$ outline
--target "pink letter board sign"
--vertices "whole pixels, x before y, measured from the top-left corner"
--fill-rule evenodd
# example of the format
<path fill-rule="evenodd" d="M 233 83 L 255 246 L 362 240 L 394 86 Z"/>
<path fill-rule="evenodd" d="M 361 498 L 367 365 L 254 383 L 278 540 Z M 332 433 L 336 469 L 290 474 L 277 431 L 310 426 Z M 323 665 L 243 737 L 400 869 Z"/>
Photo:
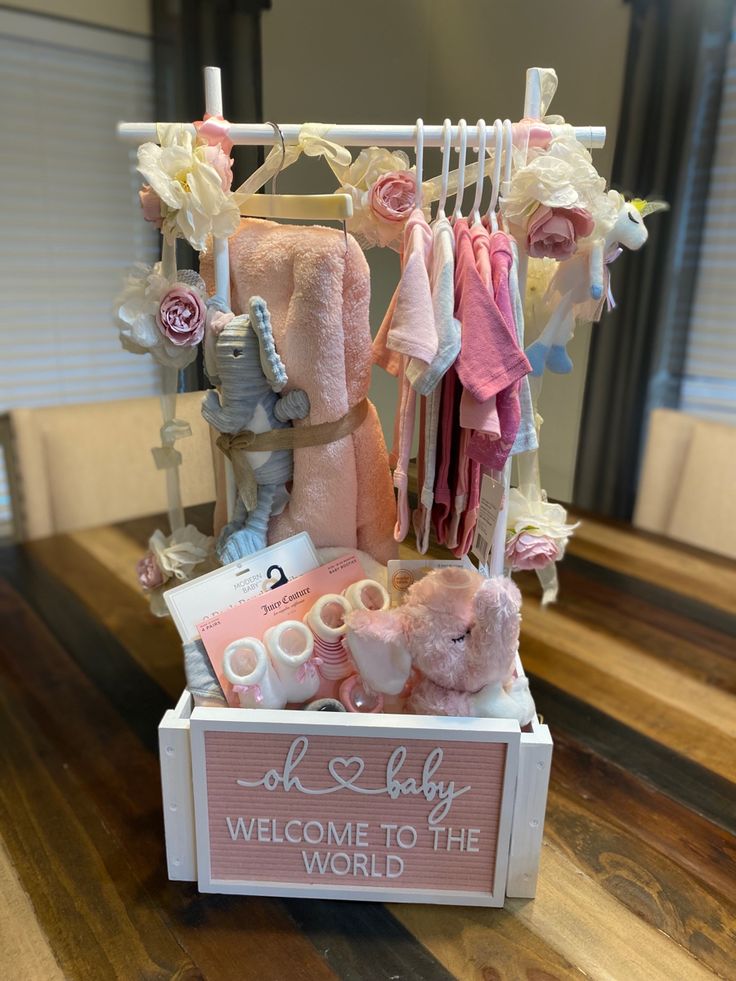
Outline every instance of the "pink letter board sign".
<path fill-rule="evenodd" d="M 368 716 L 232 709 L 226 719 L 205 709 L 194 710 L 191 726 L 199 886 L 201 890 L 250 894 L 502 906 L 504 899 L 520 736 L 517 723 L 482 719 L 432 719 L 408 716 Z"/>

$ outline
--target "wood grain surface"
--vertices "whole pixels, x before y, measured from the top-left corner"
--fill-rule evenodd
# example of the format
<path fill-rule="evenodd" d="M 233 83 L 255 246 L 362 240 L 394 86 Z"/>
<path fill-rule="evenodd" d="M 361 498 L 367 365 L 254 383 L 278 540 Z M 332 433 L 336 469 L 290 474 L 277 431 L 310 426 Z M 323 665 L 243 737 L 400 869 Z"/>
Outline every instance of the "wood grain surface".
<path fill-rule="evenodd" d="M 538 896 L 532 901 L 512 900 L 501 910 L 198 895 L 195 885 L 167 882 L 155 728 L 184 685 L 180 646 L 172 623 L 151 617 L 132 570 L 157 522 L 155 518 L 59 536 L 0 553 L 0 978 L 34 981 L 49 979 L 291 979 L 539 981 L 568 978 L 681 981 L 736 977 L 736 575 L 733 563 L 586 515 L 561 570 L 560 601 L 542 611 L 533 575 L 518 579 L 525 597 L 522 653 L 540 713 L 552 729 L 555 747 Z M 195 520 L 204 527 L 207 515 L 199 508 Z"/>

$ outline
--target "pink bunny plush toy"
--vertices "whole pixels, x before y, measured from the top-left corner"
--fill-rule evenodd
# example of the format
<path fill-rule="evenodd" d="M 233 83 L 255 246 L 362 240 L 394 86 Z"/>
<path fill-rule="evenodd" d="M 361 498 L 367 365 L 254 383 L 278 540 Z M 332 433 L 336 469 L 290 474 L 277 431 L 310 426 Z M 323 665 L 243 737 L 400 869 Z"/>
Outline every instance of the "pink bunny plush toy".
<path fill-rule="evenodd" d="M 405 605 L 389 611 L 356 610 L 347 616 L 347 644 L 366 686 L 376 692 L 395 695 L 402 691 L 414 668 L 419 676 L 405 708 L 415 714 L 516 719 L 521 726 L 529 723 L 536 713 L 525 676 L 515 677 L 514 670 L 519 637 L 521 596 L 517 587 L 509 578 L 487 579 L 477 572 L 458 567 L 446 567 L 432 572 L 409 588 Z"/>

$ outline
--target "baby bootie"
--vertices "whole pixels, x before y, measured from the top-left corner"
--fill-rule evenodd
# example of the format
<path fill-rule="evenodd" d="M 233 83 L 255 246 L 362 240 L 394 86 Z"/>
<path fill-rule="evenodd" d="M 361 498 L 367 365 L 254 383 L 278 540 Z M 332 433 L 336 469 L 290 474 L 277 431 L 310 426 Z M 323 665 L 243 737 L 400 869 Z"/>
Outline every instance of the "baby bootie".
<path fill-rule="evenodd" d="M 272 663 L 285 691 L 287 702 L 296 703 L 303 703 L 314 697 L 320 685 L 320 677 L 313 657 L 314 647 L 314 638 L 308 627 L 302 621 L 286 620 L 268 629 L 263 639 Z"/>
<path fill-rule="evenodd" d="M 551 372 L 559 374 L 567 374 L 571 372 L 573 368 L 573 364 L 564 345 L 552 345 L 546 358 L 546 366 Z"/>
<path fill-rule="evenodd" d="M 354 713 L 382 713 L 384 708 L 384 700 L 381 694 L 371 692 L 364 684 L 359 674 L 355 673 L 342 682 L 339 688 L 339 699 L 348 711 Z"/>
<path fill-rule="evenodd" d="M 390 609 L 390 598 L 386 589 L 377 581 L 370 579 L 363 579 L 347 587 L 343 593 L 353 610 L 366 610 L 377 611 Z"/>
<path fill-rule="evenodd" d="M 305 616 L 305 622 L 314 636 L 314 652 L 320 658 L 319 672 L 323 680 L 319 690 L 320 697 L 336 697 L 339 682 L 354 673 L 355 669 L 344 641 L 346 630 L 345 618 L 352 610 L 347 598 L 339 594 L 326 594 L 319 599 Z"/>
<path fill-rule="evenodd" d="M 525 351 L 526 356 L 532 368 L 531 373 L 532 377 L 541 377 L 544 371 L 546 361 L 550 350 L 549 346 L 538 340 L 532 343 Z"/>
<path fill-rule="evenodd" d="M 232 642 L 225 650 L 223 658 L 223 672 L 236 693 L 242 708 L 257 708 L 280 709 L 285 707 L 287 699 L 285 690 L 269 658 L 264 644 L 255 638 L 247 637 Z"/>

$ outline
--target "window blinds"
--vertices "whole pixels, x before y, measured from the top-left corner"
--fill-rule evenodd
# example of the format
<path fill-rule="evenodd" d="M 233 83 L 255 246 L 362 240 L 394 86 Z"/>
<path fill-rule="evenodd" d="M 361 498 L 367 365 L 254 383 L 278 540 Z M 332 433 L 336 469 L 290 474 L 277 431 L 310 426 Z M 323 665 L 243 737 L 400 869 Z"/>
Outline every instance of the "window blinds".
<path fill-rule="evenodd" d="M 149 262 L 155 258 L 159 237 L 142 220 L 136 198 L 140 179 L 135 173 L 135 149 L 128 149 L 115 138 L 115 124 L 122 119 L 149 119 L 153 117 L 150 43 L 145 39 L 5 10 L 0 11 L 0 86 L 3 93 L 0 187 L 2 191 L 3 233 L 0 243 L 0 284 L 3 300 L 0 316 L 0 409 L 132 397 L 158 393 L 159 374 L 151 359 L 122 351 L 112 319 L 112 300 L 119 291 L 124 270 L 136 259 Z"/>
<path fill-rule="evenodd" d="M 680 396 L 680 409 L 697 415 L 736 424 L 736 276 L 734 270 L 736 251 L 736 32 L 736 20 L 732 34 L 723 86 L 716 148 L 712 166 L 706 217 L 701 244 L 696 288 L 692 310 Z"/>

